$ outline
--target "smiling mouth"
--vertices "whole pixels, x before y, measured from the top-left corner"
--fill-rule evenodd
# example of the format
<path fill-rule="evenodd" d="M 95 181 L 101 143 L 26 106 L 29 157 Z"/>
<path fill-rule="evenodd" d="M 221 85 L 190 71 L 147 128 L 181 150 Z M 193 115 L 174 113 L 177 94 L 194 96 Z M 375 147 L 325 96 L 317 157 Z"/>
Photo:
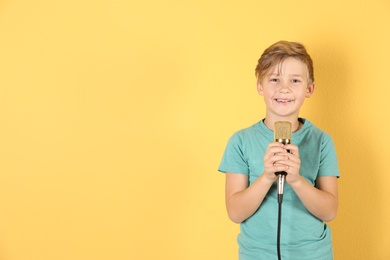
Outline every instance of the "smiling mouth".
<path fill-rule="evenodd" d="M 281 103 L 289 103 L 294 101 L 291 99 L 275 99 L 276 102 Z"/>

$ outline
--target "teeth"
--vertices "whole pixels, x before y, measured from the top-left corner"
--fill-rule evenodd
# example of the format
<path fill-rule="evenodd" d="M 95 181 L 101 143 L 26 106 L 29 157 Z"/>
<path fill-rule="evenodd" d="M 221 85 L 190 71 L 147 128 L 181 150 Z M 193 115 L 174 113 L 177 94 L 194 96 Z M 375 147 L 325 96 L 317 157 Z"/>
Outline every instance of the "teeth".
<path fill-rule="evenodd" d="M 291 101 L 292 100 L 288 100 L 276 99 L 277 103 L 278 102 L 286 103 Z"/>

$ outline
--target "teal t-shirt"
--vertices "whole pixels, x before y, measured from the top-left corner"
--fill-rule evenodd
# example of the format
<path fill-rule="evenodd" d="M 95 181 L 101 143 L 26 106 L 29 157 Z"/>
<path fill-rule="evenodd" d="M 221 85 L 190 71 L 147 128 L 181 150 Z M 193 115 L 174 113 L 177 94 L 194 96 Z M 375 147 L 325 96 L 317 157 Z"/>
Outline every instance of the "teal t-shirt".
<path fill-rule="evenodd" d="M 281 243 L 281 255 L 284 260 L 329 260 L 333 259 L 332 241 L 330 228 L 321 220 L 317 218 L 309 212 L 289 185 L 285 182 L 282 210 Z M 239 255 L 241 260 L 268 260 L 277 259 L 277 252 L 276 248 L 277 234 L 278 203 L 277 198 L 277 186 L 276 181 L 267 194 L 257 211 L 250 217 L 240 224 L 240 233 L 237 238 L 239 246 Z M 274 141 L 274 132 L 267 128 L 262 120 L 250 127 L 237 132 L 229 139 L 228 143 L 218 170 L 224 173 L 228 172 L 248 175 L 249 186 L 264 172 L 263 157 L 269 143 Z M 292 134 L 292 143 L 298 146 L 301 161 L 300 174 L 310 183 L 314 186 L 317 178 L 321 176 L 340 176 L 334 144 L 331 137 L 307 120 L 299 118 L 303 125 L 300 130 Z"/>

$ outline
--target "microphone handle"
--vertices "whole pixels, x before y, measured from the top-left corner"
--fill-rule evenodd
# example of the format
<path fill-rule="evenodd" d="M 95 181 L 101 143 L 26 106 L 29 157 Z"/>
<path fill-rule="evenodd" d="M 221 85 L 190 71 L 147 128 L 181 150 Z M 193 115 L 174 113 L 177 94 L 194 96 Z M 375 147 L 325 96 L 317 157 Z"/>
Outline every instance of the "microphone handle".
<path fill-rule="evenodd" d="M 285 177 L 287 174 L 287 173 L 283 171 L 284 172 L 277 172 L 274 174 L 278 175 L 277 190 L 278 188 L 278 203 L 282 203 L 283 201 L 283 197 L 284 187 Z"/>

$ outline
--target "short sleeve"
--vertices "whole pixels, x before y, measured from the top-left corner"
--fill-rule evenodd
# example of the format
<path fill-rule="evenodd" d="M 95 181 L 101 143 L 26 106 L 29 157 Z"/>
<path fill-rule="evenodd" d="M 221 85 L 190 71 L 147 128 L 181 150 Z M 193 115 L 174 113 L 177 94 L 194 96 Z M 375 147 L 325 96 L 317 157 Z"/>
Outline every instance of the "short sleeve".
<path fill-rule="evenodd" d="M 334 143 L 330 135 L 326 134 L 323 137 L 321 147 L 321 154 L 319 170 L 318 176 L 333 176 L 340 177 L 340 172 L 338 166 L 338 162 L 335 148 Z"/>
<path fill-rule="evenodd" d="M 243 142 L 242 138 L 239 133 L 235 133 L 229 140 L 223 155 L 222 160 L 218 169 L 220 172 L 225 173 L 227 172 L 243 174 L 249 175 L 249 169 L 248 164 L 243 152 Z"/>

